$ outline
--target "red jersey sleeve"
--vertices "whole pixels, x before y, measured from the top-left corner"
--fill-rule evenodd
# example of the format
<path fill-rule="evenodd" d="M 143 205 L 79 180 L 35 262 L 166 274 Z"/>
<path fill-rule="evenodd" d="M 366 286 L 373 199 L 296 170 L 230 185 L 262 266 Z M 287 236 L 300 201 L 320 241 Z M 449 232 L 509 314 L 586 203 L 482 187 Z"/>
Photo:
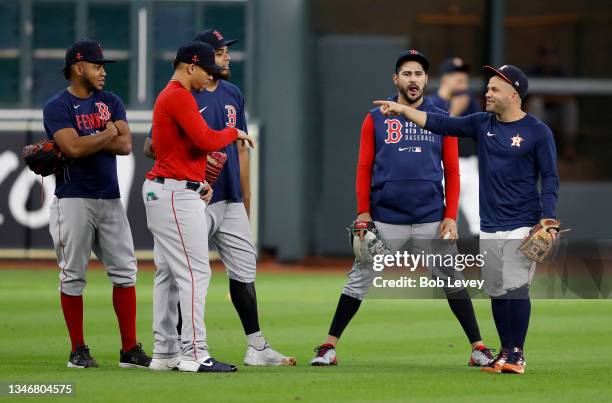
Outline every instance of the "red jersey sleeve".
<path fill-rule="evenodd" d="M 443 141 L 443 159 L 444 169 L 446 206 L 445 211 L 444 218 L 450 218 L 456 221 L 457 217 L 458 204 L 460 191 L 460 178 L 458 156 L 458 137 L 444 136 Z"/>
<path fill-rule="evenodd" d="M 362 124 L 360 141 L 359 156 L 357 168 L 356 183 L 357 205 L 357 212 L 358 214 L 370 211 L 370 193 L 375 152 L 374 123 L 369 112 Z"/>
<path fill-rule="evenodd" d="M 237 129 L 229 127 L 219 131 L 211 129 L 207 124 L 198 111 L 197 104 L 194 97 L 188 91 L 181 88 L 174 96 L 168 98 L 167 105 L 169 111 L 182 129 L 197 147 L 204 151 L 215 151 L 223 148 L 236 140 L 238 133 Z"/>

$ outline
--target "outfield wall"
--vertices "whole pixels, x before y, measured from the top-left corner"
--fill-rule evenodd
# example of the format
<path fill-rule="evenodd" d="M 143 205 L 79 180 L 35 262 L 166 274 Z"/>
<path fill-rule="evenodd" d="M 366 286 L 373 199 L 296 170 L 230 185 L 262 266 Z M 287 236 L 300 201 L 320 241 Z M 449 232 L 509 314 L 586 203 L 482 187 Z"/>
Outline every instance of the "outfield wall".
<path fill-rule="evenodd" d="M 43 178 L 30 171 L 21 157 L 22 147 L 45 138 L 40 119 L 40 111 L 13 111 L 15 119 L 10 119 L 0 111 L 0 258 L 54 258 L 54 254 L 51 238 L 48 231 L 49 207 L 52 202 L 55 185 L 55 179 L 53 175 Z M 141 190 L 145 175 L 154 163 L 142 153 L 145 138 L 150 126 L 150 112 L 128 112 L 133 136 L 133 151 L 129 156 L 117 156 L 117 166 L 120 190 L 123 204 L 126 209 L 130 224 L 137 256 L 141 258 L 152 258 L 153 239 L 147 228 L 145 211 L 141 195 Z M 258 228 L 258 155 L 256 149 L 251 152 L 251 183 L 252 187 L 251 216 L 252 230 L 257 240 Z M 258 139 L 258 125 L 250 124 L 249 133 Z M 23 119 L 26 115 L 32 119 Z"/>

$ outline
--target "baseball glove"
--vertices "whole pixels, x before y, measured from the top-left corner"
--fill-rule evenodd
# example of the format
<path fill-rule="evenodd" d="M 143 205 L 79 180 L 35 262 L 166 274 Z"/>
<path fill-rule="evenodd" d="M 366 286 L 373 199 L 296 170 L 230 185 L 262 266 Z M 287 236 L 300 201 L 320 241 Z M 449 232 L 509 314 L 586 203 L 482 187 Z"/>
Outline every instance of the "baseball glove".
<path fill-rule="evenodd" d="M 227 159 L 227 155 L 222 152 L 217 151 L 208 153 L 207 157 L 206 172 L 206 181 L 212 186 L 216 181 L 222 170 Z"/>
<path fill-rule="evenodd" d="M 25 146 L 22 150 L 22 157 L 30 170 L 39 175 L 46 176 L 51 175 L 69 164 L 72 160 L 65 156 L 54 141 L 44 140 L 37 143 Z"/>
<path fill-rule="evenodd" d="M 539 223 L 534 226 L 527 237 L 523 241 L 519 249 L 526 257 L 533 261 L 541 263 L 545 261 L 552 251 L 554 246 L 554 240 L 551 231 L 557 231 L 558 234 L 569 231 L 569 229 L 561 230 L 560 227 L 561 223 L 557 220 L 553 219 L 541 219 Z"/>
<path fill-rule="evenodd" d="M 354 254 L 357 261 L 361 263 L 372 263 L 375 255 L 381 255 L 390 254 L 390 248 L 389 246 L 382 237 L 380 231 L 377 229 L 372 221 L 354 221 L 347 230 L 349 233 L 349 240 Z M 359 236 L 359 231 L 364 229 L 364 237 L 363 242 Z"/>

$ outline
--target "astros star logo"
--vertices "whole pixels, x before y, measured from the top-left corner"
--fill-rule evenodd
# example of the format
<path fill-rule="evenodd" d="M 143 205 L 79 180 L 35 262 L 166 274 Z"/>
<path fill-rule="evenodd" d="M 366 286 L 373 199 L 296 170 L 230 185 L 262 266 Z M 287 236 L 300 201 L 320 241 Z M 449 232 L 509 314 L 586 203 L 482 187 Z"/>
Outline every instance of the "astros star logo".
<path fill-rule="evenodd" d="M 525 140 L 519 136 L 518 132 L 514 137 L 511 138 L 512 142 L 511 147 L 520 147 L 521 142 Z"/>

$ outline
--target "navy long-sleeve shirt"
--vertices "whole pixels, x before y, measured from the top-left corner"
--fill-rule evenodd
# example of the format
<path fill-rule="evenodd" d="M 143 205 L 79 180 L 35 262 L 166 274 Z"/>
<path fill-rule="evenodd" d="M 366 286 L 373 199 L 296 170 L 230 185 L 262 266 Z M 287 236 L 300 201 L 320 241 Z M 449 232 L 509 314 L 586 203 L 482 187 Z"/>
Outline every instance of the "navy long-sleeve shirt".
<path fill-rule="evenodd" d="M 461 117 L 451 117 L 440 114 L 427 113 L 425 129 L 446 135 L 473 138 L 477 143 L 479 163 L 480 205 L 481 230 L 485 232 L 507 231 L 522 227 L 535 225 L 542 218 L 555 218 L 559 181 L 556 165 L 556 149 L 553 135 L 550 129 L 541 121 L 529 114 L 516 121 L 507 123 L 498 121 L 495 114 L 483 112 Z M 538 190 L 538 179 L 541 179 L 541 191 Z"/>

